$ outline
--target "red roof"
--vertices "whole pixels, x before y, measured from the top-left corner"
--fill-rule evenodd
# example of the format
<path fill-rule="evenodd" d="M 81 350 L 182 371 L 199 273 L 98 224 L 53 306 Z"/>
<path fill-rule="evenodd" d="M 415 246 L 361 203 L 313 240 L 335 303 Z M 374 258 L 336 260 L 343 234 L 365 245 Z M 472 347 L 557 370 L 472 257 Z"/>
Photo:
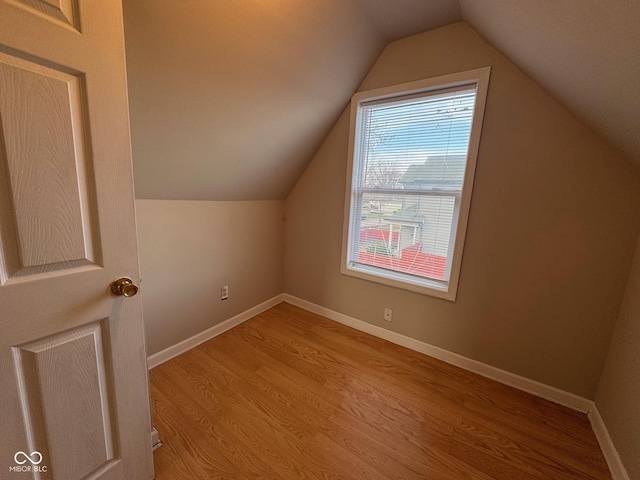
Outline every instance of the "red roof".
<path fill-rule="evenodd" d="M 422 252 L 422 244 L 418 243 L 402 250 L 399 257 L 379 253 L 375 253 L 363 251 L 359 251 L 358 262 L 363 264 L 434 279 L 443 280 L 445 276 L 446 264 L 446 257 L 428 254 Z M 360 244 L 375 240 L 389 241 L 389 231 L 381 229 L 366 229 L 361 231 L 360 238 Z M 398 242 L 398 232 L 393 232 L 392 242 Z"/>

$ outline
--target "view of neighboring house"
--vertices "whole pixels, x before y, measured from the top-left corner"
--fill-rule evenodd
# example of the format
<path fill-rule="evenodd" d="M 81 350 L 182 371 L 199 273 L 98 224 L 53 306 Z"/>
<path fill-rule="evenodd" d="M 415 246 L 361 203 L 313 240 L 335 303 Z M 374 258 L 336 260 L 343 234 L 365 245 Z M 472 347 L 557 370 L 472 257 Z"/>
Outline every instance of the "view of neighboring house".
<path fill-rule="evenodd" d="M 398 194 L 393 196 L 381 196 L 371 195 L 363 204 L 361 228 L 359 261 L 374 266 L 441 280 L 447 278 L 447 255 L 450 243 L 455 240 L 451 234 L 456 217 L 456 204 L 460 199 L 466 163 L 466 155 L 439 155 L 428 157 L 424 163 L 410 165 L 397 181 Z M 413 192 L 412 194 L 401 194 L 402 191 Z"/>

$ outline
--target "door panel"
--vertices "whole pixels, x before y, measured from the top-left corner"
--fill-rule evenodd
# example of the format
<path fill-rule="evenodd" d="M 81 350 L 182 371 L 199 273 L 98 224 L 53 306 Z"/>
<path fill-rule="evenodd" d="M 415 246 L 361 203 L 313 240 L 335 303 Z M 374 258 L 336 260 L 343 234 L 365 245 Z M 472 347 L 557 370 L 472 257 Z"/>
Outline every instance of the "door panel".
<path fill-rule="evenodd" d="M 2 132 L 5 148 L 0 153 L 4 168 L 0 168 L 0 187 L 7 190 L 1 197 L 6 200 L 0 208 L 0 219 L 5 233 L 2 271 L 0 281 L 6 281 L 12 277 L 57 270 L 95 263 L 97 258 L 95 245 L 99 245 L 91 219 L 94 215 L 92 202 L 93 178 L 88 178 L 87 151 L 84 121 L 81 78 L 8 55 L 0 53 L 0 81 L 3 86 L 3 94 L 0 98 L 0 111 L 2 115 Z"/>
<path fill-rule="evenodd" d="M 104 354 L 110 350 L 104 342 L 102 331 L 105 322 L 97 322 L 13 348 L 13 353 L 20 393 L 20 401 L 28 437 L 32 437 L 34 445 L 46 445 L 45 451 L 38 450 L 44 458 L 48 458 L 53 472 L 60 478 L 82 478 L 96 471 L 114 459 L 114 427 L 111 408 L 113 398 L 106 378 L 113 378 Z M 73 372 L 68 371 L 70 365 L 74 365 Z M 77 425 L 82 425 L 82 429 L 77 429 Z"/>
<path fill-rule="evenodd" d="M 123 275 L 139 282 L 121 4 L 110 0 L 0 0 L 0 479 L 152 479 L 153 473 L 146 357 L 140 295 L 130 298 L 113 295 L 109 284 Z"/>
<path fill-rule="evenodd" d="M 32 9 L 72 26 L 77 29 L 79 25 L 77 14 L 78 10 L 78 5 L 76 0 L 18 0 L 28 9 Z"/>

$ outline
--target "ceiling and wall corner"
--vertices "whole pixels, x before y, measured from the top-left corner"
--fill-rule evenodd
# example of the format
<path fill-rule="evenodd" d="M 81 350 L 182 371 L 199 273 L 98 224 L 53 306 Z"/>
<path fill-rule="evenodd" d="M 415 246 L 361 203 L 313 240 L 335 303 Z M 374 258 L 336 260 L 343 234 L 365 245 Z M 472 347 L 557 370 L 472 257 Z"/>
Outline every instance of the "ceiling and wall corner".
<path fill-rule="evenodd" d="M 594 396 L 611 337 L 640 228 L 640 171 L 589 129 L 465 23 L 461 22 L 389 43 L 359 88 L 366 90 L 488 66 L 492 68 L 458 292 L 455 303 L 347 276 L 340 274 L 348 137 L 348 108 L 337 123 L 286 202 L 284 292 L 334 311 L 587 398 Z M 389 325 L 381 316 L 386 307 L 393 308 L 395 320 Z"/>
<path fill-rule="evenodd" d="M 429 0 L 279 0 L 275 1 L 205 0 L 123 0 L 136 189 L 137 198 L 158 199 L 244 200 L 285 199 L 383 47 L 392 40 L 464 20 L 571 111 L 614 146 L 640 165 L 640 111 L 635 93 L 640 85 L 640 35 L 640 2 L 630 0 L 588 1 Z"/>
<path fill-rule="evenodd" d="M 549 1 L 460 0 L 463 18 L 487 40 L 499 49 L 539 84 L 583 121 L 633 160 L 640 165 L 640 103 L 636 92 L 640 89 L 640 2 L 631 0 L 593 1 L 561 0 Z"/>

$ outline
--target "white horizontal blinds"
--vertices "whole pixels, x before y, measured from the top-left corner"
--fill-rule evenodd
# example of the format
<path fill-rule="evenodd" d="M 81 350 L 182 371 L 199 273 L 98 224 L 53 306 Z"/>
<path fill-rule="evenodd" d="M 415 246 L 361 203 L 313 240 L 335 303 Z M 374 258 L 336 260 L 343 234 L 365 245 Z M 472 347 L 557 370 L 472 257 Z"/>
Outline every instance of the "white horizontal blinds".
<path fill-rule="evenodd" d="M 358 115 L 358 135 L 354 158 L 353 202 L 350 259 L 352 263 L 403 274 L 440 281 L 448 281 L 451 250 L 455 236 L 455 220 L 464 179 L 476 92 L 476 84 L 433 92 L 429 92 L 367 102 L 360 105 Z"/>
<path fill-rule="evenodd" d="M 361 187 L 374 188 L 422 189 L 443 188 L 461 188 L 464 176 L 476 91 L 475 86 L 466 86 L 459 90 L 437 93 L 429 92 L 420 96 L 399 97 L 391 101 L 368 102 L 360 106 L 360 110 L 363 120 L 360 152 L 363 171 Z"/>

